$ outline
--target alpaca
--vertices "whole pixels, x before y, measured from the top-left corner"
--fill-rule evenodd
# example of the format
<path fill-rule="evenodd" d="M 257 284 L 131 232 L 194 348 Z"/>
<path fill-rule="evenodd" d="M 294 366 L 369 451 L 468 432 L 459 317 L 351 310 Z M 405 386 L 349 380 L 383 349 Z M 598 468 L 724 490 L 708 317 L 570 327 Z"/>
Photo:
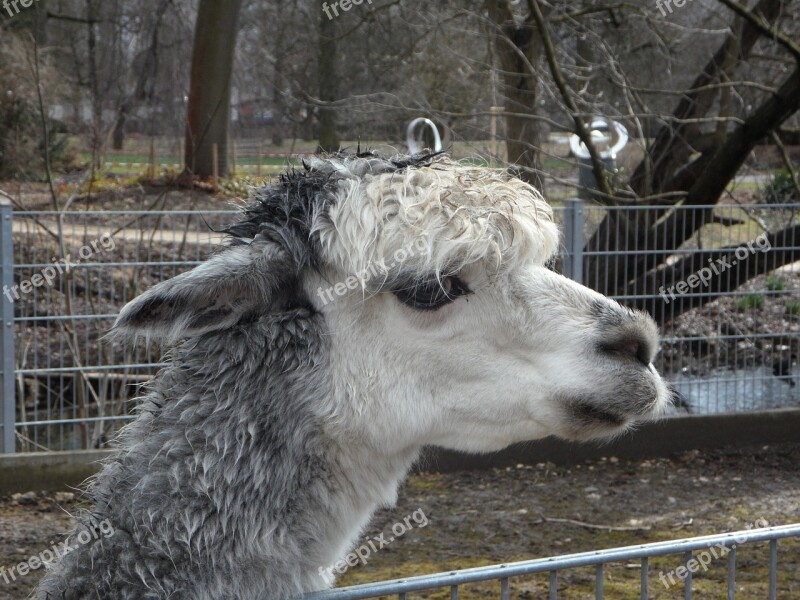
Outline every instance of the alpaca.
<path fill-rule="evenodd" d="M 328 567 L 349 551 L 376 508 L 394 503 L 398 485 L 426 444 L 470 452 L 492 452 L 517 442 L 555 435 L 575 441 L 618 434 L 634 422 L 662 414 L 670 394 L 651 362 L 658 344 L 655 322 L 546 268 L 559 243 L 551 209 L 531 186 L 504 173 L 463 165 L 436 154 L 387 159 L 367 152 L 317 158 L 258 192 L 239 220 L 226 231 L 231 236 L 224 248 L 195 269 L 154 286 L 123 308 L 110 335 L 161 342 L 168 349 L 167 362 L 139 403 L 138 418 L 118 435 L 118 449 L 88 488 L 94 507 L 82 520 L 86 529 L 108 520 L 114 535 L 93 537 L 49 567 L 36 598 L 241 600 L 284 599 L 333 586 Z"/>

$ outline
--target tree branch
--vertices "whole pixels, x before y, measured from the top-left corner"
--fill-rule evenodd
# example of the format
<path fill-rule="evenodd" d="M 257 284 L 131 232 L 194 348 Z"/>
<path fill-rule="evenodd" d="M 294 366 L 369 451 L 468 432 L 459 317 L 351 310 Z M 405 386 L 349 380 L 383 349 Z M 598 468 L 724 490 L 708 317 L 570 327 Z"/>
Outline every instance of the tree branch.
<path fill-rule="evenodd" d="M 719 73 L 732 45 L 738 45 L 738 54 L 741 60 L 746 59 L 750 53 L 763 32 L 748 21 L 742 29 L 738 43 L 733 34 L 730 34 L 707 63 L 678 104 L 674 112 L 670 123 L 665 123 L 648 149 L 647 153 L 635 170 L 630 181 L 632 189 L 640 196 L 660 191 L 685 161 L 691 152 L 691 142 L 694 138 L 690 119 L 705 115 L 713 105 L 717 92 L 712 84 L 718 80 Z M 761 0 L 752 11 L 768 21 L 776 19 L 780 12 L 781 0 Z M 675 126 L 675 122 L 682 124 Z"/>
<path fill-rule="evenodd" d="M 650 312 L 657 322 L 662 323 L 668 318 L 673 319 L 684 313 L 718 299 L 719 295 L 731 291 L 730 282 L 737 282 L 737 287 L 758 276 L 800 260 L 800 251 L 795 240 L 800 239 L 800 225 L 796 225 L 767 236 L 769 251 L 750 254 L 743 260 L 736 257 L 736 250 L 745 246 L 739 245 L 694 253 L 662 269 L 651 271 L 637 280 L 630 288 L 638 291 L 637 296 L 650 296 L 632 301 L 633 306 Z M 703 289 L 680 296 L 673 288 L 680 282 L 684 282 L 703 268 L 710 268 L 709 260 L 714 261 L 720 273 L 712 275 Z M 728 264 L 730 268 L 722 269 L 722 264 Z"/>
<path fill-rule="evenodd" d="M 62 15 L 54 13 L 47 12 L 47 18 L 49 19 L 58 20 L 77 23 L 84 25 L 92 25 L 97 24 L 101 22 L 100 20 L 92 19 L 86 19 L 78 17 L 74 17 L 67 15 Z"/>
<path fill-rule="evenodd" d="M 798 62 L 800 62 L 800 46 L 787 37 L 775 27 L 770 27 L 769 23 L 759 18 L 754 14 L 739 4 L 731 0 L 717 0 L 744 19 L 750 24 L 761 32 L 764 36 L 772 38 L 789 51 Z"/>
<path fill-rule="evenodd" d="M 778 148 L 785 166 L 795 189 L 798 195 L 798 199 L 800 199 L 800 182 L 798 176 L 787 150 L 776 131 L 772 131 L 771 137 Z"/>
<path fill-rule="evenodd" d="M 606 177 L 605 168 L 593 143 L 588 130 L 580 114 L 571 92 L 558 64 L 552 38 L 537 0 L 528 0 L 528 5 L 540 31 L 546 58 L 553 78 L 565 104 L 570 112 L 576 128 L 576 133 L 589 152 L 596 180 L 602 194 L 607 198 L 612 199 L 614 195 Z"/>
<path fill-rule="evenodd" d="M 744 162 L 752 149 L 757 143 L 776 129 L 789 117 L 800 109 L 800 66 L 786 79 L 777 92 L 748 117 L 745 122 L 730 134 L 724 144 L 715 152 L 700 176 L 689 190 L 683 203 L 684 207 L 691 205 L 708 205 L 716 203 L 730 181 Z M 684 209 L 675 212 L 653 229 L 652 236 L 660 250 L 666 248 L 668 238 L 671 245 L 678 246 L 694 234 L 697 228 L 697 220 L 694 227 L 688 219 L 694 219 L 695 215 L 688 216 L 693 212 Z"/>

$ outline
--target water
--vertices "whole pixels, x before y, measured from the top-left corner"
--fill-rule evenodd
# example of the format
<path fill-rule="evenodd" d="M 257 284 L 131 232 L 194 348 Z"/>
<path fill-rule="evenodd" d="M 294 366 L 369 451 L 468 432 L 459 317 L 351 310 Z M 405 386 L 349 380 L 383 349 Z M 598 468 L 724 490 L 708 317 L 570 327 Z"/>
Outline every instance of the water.
<path fill-rule="evenodd" d="M 748 369 L 716 371 L 703 376 L 694 376 L 682 374 L 667 376 L 672 386 L 684 395 L 695 414 L 710 414 L 753 411 L 800 406 L 800 376 L 777 378 L 769 367 Z M 793 388 L 787 383 L 790 379 L 796 384 Z"/>

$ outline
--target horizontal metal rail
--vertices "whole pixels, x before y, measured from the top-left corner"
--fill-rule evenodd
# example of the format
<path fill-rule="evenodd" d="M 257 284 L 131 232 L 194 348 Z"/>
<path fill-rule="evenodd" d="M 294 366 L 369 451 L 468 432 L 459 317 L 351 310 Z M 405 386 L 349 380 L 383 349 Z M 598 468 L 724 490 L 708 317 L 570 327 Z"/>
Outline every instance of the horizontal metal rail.
<path fill-rule="evenodd" d="M 560 570 L 582 567 L 603 565 L 607 563 L 675 554 L 689 553 L 723 544 L 728 548 L 742 544 L 766 541 L 773 542 L 783 538 L 800 536 L 800 523 L 782 526 L 756 529 L 608 549 L 463 570 L 360 585 L 344 588 L 306 594 L 303 600 L 360 600 L 427 590 L 495 580 L 500 581 L 513 577 L 543 573 L 556 573 Z M 771 559 L 777 560 L 777 543 L 770 549 Z"/>
<path fill-rule="evenodd" d="M 79 372 L 88 373 L 100 371 L 105 371 L 110 372 L 123 370 L 128 371 L 135 369 L 149 370 L 150 371 L 168 366 L 168 363 L 148 363 L 144 364 L 105 365 L 61 367 L 45 367 L 34 369 L 16 369 L 17 375 L 33 375 L 49 373 L 55 374 L 62 373 L 74 373 Z M 137 373 L 128 373 L 132 376 L 137 375 Z"/>
<path fill-rule="evenodd" d="M 78 425 L 82 423 L 97 423 L 121 421 L 131 421 L 135 419 L 137 415 L 122 415 L 118 416 L 98 417 L 88 417 L 69 419 L 41 420 L 37 421 L 22 421 L 17 423 L 18 427 L 48 426 L 65 425 Z"/>

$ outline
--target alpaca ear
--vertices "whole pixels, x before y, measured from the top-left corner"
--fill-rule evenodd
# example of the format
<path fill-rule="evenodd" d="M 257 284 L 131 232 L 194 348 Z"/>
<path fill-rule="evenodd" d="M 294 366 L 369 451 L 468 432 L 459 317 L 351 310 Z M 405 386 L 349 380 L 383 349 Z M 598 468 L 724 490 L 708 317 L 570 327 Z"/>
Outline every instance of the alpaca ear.
<path fill-rule="evenodd" d="M 192 270 L 156 285 L 130 302 L 123 308 L 114 325 L 111 335 L 132 338 L 142 337 L 168 342 L 231 327 L 244 317 L 269 312 L 281 286 L 294 273 L 285 254 L 277 245 L 254 242 L 252 244 L 229 247 Z"/>

